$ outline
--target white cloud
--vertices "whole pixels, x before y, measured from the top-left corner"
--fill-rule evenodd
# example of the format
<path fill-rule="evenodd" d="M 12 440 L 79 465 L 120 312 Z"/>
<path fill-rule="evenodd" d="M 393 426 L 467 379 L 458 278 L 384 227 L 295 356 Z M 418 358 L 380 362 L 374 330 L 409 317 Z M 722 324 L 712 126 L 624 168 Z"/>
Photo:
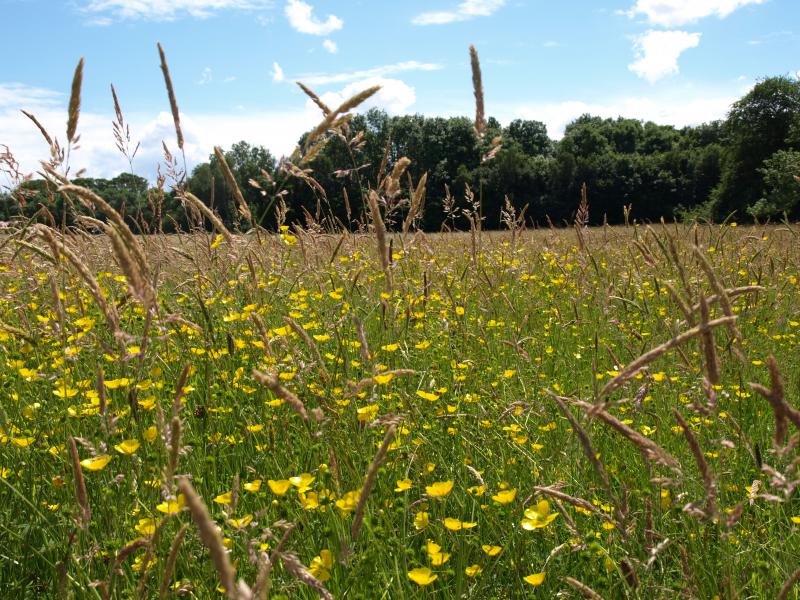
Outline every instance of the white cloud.
<path fill-rule="evenodd" d="M 489 16 L 501 8 L 505 4 L 506 0 L 465 0 L 456 6 L 453 10 L 435 11 L 424 12 L 416 16 L 412 19 L 412 23 L 418 25 L 437 25 L 469 20 L 478 17 Z"/>
<path fill-rule="evenodd" d="M 285 78 L 283 69 L 281 67 L 277 62 L 273 62 L 272 74 L 272 78 L 273 82 L 277 82 L 278 83 L 284 81 Z"/>
<path fill-rule="evenodd" d="M 338 51 L 338 47 L 336 43 L 329 39 L 323 40 L 323 48 L 327 51 L 332 54 L 336 54 Z"/>
<path fill-rule="evenodd" d="M 319 21 L 313 14 L 313 6 L 301 0 L 288 0 L 284 12 L 291 26 L 300 33 L 323 36 L 327 35 L 342 28 L 344 23 L 340 18 L 334 15 L 329 15 L 325 21 Z"/>
<path fill-rule="evenodd" d="M 220 11 L 243 10 L 258 10 L 272 8 L 273 0 L 89 0 L 79 8 L 83 12 L 95 16 L 89 23 L 96 25 L 108 25 L 112 23 L 112 18 L 120 20 L 137 19 L 159 21 L 169 21 L 185 15 L 197 18 L 207 18 Z"/>
<path fill-rule="evenodd" d="M 738 9 L 747 5 L 763 3 L 767 0 L 636 0 L 634 6 L 626 13 L 630 16 L 643 15 L 650 24 L 667 27 L 672 27 L 688 24 L 710 16 L 715 16 L 723 19 Z"/>
<path fill-rule="evenodd" d="M 372 108 L 382 109 L 391 115 L 404 114 L 416 101 L 415 89 L 401 80 L 381 77 L 371 77 L 352 82 L 338 92 L 326 92 L 319 97 L 329 106 L 334 107 L 339 105 L 347 99 L 368 88 L 380 84 L 381 89 L 357 108 L 358 112 L 365 112 Z M 315 107 L 310 99 L 306 102 L 309 109 Z"/>
<path fill-rule="evenodd" d="M 652 83 L 662 78 L 679 72 L 678 59 L 684 51 L 699 45 L 701 34 L 682 31 L 650 31 L 637 37 L 634 46 L 636 60 L 627 67 L 638 76 Z"/>
<path fill-rule="evenodd" d="M 6 108 L 17 109 L 33 108 L 39 106 L 44 106 L 57 104 L 64 97 L 61 93 L 47 89 L 34 87 L 19 83 L 9 82 L 11 83 L 0 83 L 0 109 Z"/>
<path fill-rule="evenodd" d="M 442 69 L 443 65 L 435 63 L 423 63 L 416 61 L 406 61 L 402 62 L 380 66 L 364 70 L 331 74 L 309 74 L 303 75 L 297 78 L 307 85 L 324 85 L 336 83 L 343 83 L 377 77 L 383 77 L 387 75 L 403 72 L 414 71 L 433 71 Z"/>
<path fill-rule="evenodd" d="M 202 72 L 200 78 L 197 82 L 198 85 L 204 85 L 213 81 L 212 70 L 210 67 L 205 67 Z"/>

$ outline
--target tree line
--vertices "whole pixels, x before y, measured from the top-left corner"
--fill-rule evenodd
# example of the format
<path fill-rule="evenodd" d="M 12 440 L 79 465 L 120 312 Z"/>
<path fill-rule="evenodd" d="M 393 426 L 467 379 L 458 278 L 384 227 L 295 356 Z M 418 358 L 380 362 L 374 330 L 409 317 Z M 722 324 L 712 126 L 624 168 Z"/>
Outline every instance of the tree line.
<path fill-rule="evenodd" d="M 585 114 L 567 125 L 562 140 L 551 140 L 543 122 L 517 119 L 504 128 L 494 117 L 487 120 L 485 130 L 479 137 L 472 121 L 463 117 L 445 118 L 414 115 L 391 117 L 377 108 L 342 121 L 308 149 L 306 133 L 298 143 L 306 151 L 278 161 L 265 147 L 240 141 L 222 155 L 257 223 L 270 229 L 282 224 L 355 229 L 368 223 L 366 196 L 397 166 L 410 159 L 399 182 L 401 188 L 384 200 L 388 226 L 402 224 L 410 197 L 424 184 L 424 202 L 416 226 L 430 232 L 464 227 L 470 214 L 479 214 L 485 229 L 500 228 L 512 215 L 534 225 L 572 223 L 585 184 L 590 209 L 587 222 L 616 224 L 631 215 L 640 221 L 705 219 L 718 222 L 730 217 L 742 221 L 800 217 L 800 80 L 787 77 L 765 78 L 731 107 L 726 119 L 684 129 L 626 118 L 607 119 Z M 142 232 L 187 230 L 194 222 L 178 199 L 176 189 L 188 190 L 217 212 L 226 227 L 235 230 L 246 226 L 239 221 L 236 199 L 217 154 L 183 174 L 172 156 L 155 186 L 140 176 L 125 172 L 112 179 L 79 178 L 72 181 L 96 191 L 123 214 L 130 225 Z M 35 178 L 0 196 L 0 221 L 21 217 L 70 224 L 85 210 L 55 191 L 50 182 Z"/>

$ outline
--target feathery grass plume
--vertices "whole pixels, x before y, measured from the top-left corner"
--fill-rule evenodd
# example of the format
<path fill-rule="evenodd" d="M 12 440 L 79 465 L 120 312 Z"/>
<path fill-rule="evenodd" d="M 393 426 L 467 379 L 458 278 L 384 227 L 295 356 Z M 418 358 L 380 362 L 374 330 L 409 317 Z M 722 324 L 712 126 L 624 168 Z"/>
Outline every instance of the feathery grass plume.
<path fill-rule="evenodd" d="M 74 252 L 54 236 L 54 232 L 46 226 L 38 225 L 35 231 L 49 245 L 56 260 L 62 255 L 72 264 L 89 287 L 90 293 L 103 314 L 112 332 L 117 336 L 121 333 L 119 325 L 119 316 L 114 304 L 109 304 L 97 281 L 87 267 Z"/>
<path fill-rule="evenodd" d="M 69 450 L 75 481 L 77 502 L 80 509 L 80 519 L 79 524 L 82 529 L 86 529 L 91 521 L 91 510 L 89 504 L 88 496 L 83 475 L 75 439 L 71 436 L 69 438 Z"/>
<path fill-rule="evenodd" d="M 163 599 L 170 597 L 169 588 L 174 570 L 177 560 L 177 556 L 186 533 L 190 524 L 184 524 L 178 531 L 173 539 L 167 561 L 164 568 L 161 584 L 159 588 L 159 597 Z"/>
<path fill-rule="evenodd" d="M 29 343 L 33 346 L 37 345 L 36 339 L 23 330 L 8 324 L 0 320 L 0 330 L 5 332 L 16 336 L 24 340 Z"/>
<path fill-rule="evenodd" d="M 372 189 L 368 196 L 368 202 L 374 227 L 377 247 L 380 264 L 385 275 L 386 279 L 387 289 L 391 290 L 393 286 L 392 283 L 392 276 L 390 268 L 390 261 L 389 250 L 387 242 L 387 234 L 385 226 L 378 203 L 378 194 Z"/>
<path fill-rule="evenodd" d="M 702 252 L 699 247 L 695 245 L 693 251 L 711 286 L 718 298 L 718 300 L 725 316 L 730 317 L 734 315 L 730 300 L 722 283 L 706 257 Z M 743 338 L 741 333 L 734 322 L 730 322 L 727 326 L 732 336 L 741 344 Z"/>
<path fill-rule="evenodd" d="M 239 214 L 250 223 L 252 223 L 252 215 L 248 205 L 225 158 L 223 151 L 219 146 L 214 146 L 214 152 L 222 169 L 224 177 L 229 188 L 236 198 Z"/>
<path fill-rule="evenodd" d="M 725 293 L 729 299 L 748 293 L 757 293 L 766 289 L 762 286 L 756 285 L 745 286 L 734 288 L 726 288 Z M 716 293 L 706 297 L 707 304 L 710 305 L 716 302 L 721 298 Z M 696 313 L 700 310 L 700 306 L 699 302 L 690 307 L 692 312 Z"/>
<path fill-rule="evenodd" d="M 586 598 L 593 600 L 604 600 L 603 597 L 587 585 L 571 577 L 563 577 L 564 581 L 574 589 L 582 594 Z"/>
<path fill-rule="evenodd" d="M 227 596 L 232 600 L 238 600 L 239 596 L 236 581 L 236 571 L 224 546 L 222 536 L 219 530 L 211 517 L 205 504 L 187 478 L 181 478 L 178 482 L 178 487 L 185 498 L 186 504 L 199 531 L 202 542 L 209 550 L 211 557 Z"/>
<path fill-rule="evenodd" d="M 792 589 L 797 583 L 800 579 L 800 567 L 789 576 L 783 584 L 777 596 L 776 595 L 776 600 L 787 600 Z"/>
<path fill-rule="evenodd" d="M 182 400 L 191 365 L 187 362 L 183 367 L 177 381 L 173 400 L 171 416 L 174 418 L 179 415 L 182 404 Z M 201 331 L 198 326 L 198 331 Z"/>
<path fill-rule="evenodd" d="M 569 409 L 562 398 L 550 390 L 544 390 L 552 398 L 553 398 L 562 414 L 567 418 L 579 440 L 586 456 L 594 468 L 600 478 L 607 493 L 612 500 L 615 508 L 615 516 L 619 522 L 623 522 L 622 513 L 619 506 L 619 502 L 613 491 L 606 471 L 602 463 L 598 457 L 598 453 L 593 449 L 589 436 Z"/>
<path fill-rule="evenodd" d="M 39 130 L 47 142 L 49 147 L 52 149 L 54 147 L 54 143 L 52 138 L 49 134 L 44 127 L 33 114 L 24 110 L 20 111 L 29 119 L 30 119 Z"/>
<path fill-rule="evenodd" d="M 483 138 L 486 126 L 484 104 L 484 95 L 481 70 L 477 51 L 474 45 L 470 45 L 469 49 L 472 74 L 472 80 L 476 106 L 476 113 L 474 127 L 479 138 Z"/>
<path fill-rule="evenodd" d="M 261 384 L 267 387 L 276 397 L 284 400 L 301 416 L 304 421 L 308 421 L 309 417 L 304 404 L 300 398 L 280 384 L 277 378 L 272 374 L 254 370 L 253 377 Z"/>
<path fill-rule="evenodd" d="M 692 309 L 689 307 L 670 282 L 660 282 L 668 291 L 673 300 L 679 307 L 689 325 L 694 326 L 695 322 Z"/>
<path fill-rule="evenodd" d="M 280 556 L 285 567 L 288 572 L 299 581 L 315 590 L 323 600 L 334 600 L 333 596 L 318 579 L 315 578 L 302 563 L 296 555 L 290 552 L 283 552 Z"/>
<path fill-rule="evenodd" d="M 639 448 L 641 453 L 648 459 L 662 465 L 676 469 L 680 467 L 676 458 L 653 441 L 630 427 L 606 411 L 602 404 L 593 404 L 577 400 L 570 400 L 573 404 L 585 410 L 592 416 L 597 416 L 604 422 L 616 430 Z"/>
<path fill-rule="evenodd" d="M 100 210 L 116 227 L 126 246 L 135 260 L 138 268 L 144 278 L 147 279 L 149 270 L 146 258 L 140 244 L 120 213 L 100 196 L 88 188 L 72 184 L 60 186 L 59 191 L 74 194 L 88 206 Z"/>
<path fill-rule="evenodd" d="M 153 307 L 156 301 L 156 296 L 155 292 L 145 279 L 142 273 L 137 267 L 132 255 L 129 251 L 116 227 L 109 225 L 105 225 L 104 229 L 110 241 L 120 267 L 126 278 L 129 290 L 132 296 L 144 304 L 147 309 Z"/>
<path fill-rule="evenodd" d="M 67 141 L 71 143 L 75 143 L 79 140 L 76 135 L 81 103 L 81 90 L 83 75 L 84 59 L 81 57 L 74 72 L 71 88 L 71 93 L 68 108 L 67 137 Z"/>
<path fill-rule="evenodd" d="M 719 383 L 720 379 L 720 374 L 719 370 L 720 366 L 716 350 L 716 344 L 713 331 L 708 327 L 709 319 L 709 309 L 704 296 L 700 296 L 700 324 L 701 330 L 700 339 L 704 354 L 704 358 L 708 380 L 711 384 L 715 385 Z"/>
<path fill-rule="evenodd" d="M 680 334 L 668 341 L 646 352 L 624 367 L 621 372 L 608 382 L 602 389 L 599 395 L 603 397 L 607 396 L 616 389 L 632 377 L 635 373 L 648 364 L 661 356 L 671 349 L 677 347 L 700 334 L 707 328 L 713 328 L 721 325 L 725 325 L 736 320 L 737 316 L 726 316 L 708 322 L 705 326 L 701 325 L 696 326 Z"/>
<path fill-rule="evenodd" d="M 305 148 L 307 151 L 320 135 L 321 135 L 336 124 L 337 118 L 344 113 L 346 113 L 362 103 L 380 90 L 382 86 L 373 86 L 356 94 L 342 103 L 337 109 L 328 113 L 315 129 L 310 132 L 305 141 Z"/>
<path fill-rule="evenodd" d="M 317 360 L 319 371 L 323 378 L 327 380 L 329 376 L 317 344 L 314 340 L 302 326 L 298 324 L 295 320 L 288 316 L 284 316 L 283 319 L 299 337 L 303 339 L 305 343 L 312 352 Z"/>
<path fill-rule="evenodd" d="M 780 448 L 784 444 L 788 430 L 787 420 L 791 422 L 800 430 L 800 411 L 792 407 L 785 399 L 784 385 L 774 356 L 770 355 L 767 361 L 770 373 L 771 383 L 771 390 L 758 383 L 749 383 L 750 387 L 769 402 L 774 414 L 775 423 L 774 444 L 776 448 Z"/>
<path fill-rule="evenodd" d="M 177 140 L 178 147 L 183 151 L 184 143 L 184 138 L 181 128 L 179 111 L 175 94 L 168 66 L 165 53 L 160 43 L 157 46 L 160 58 L 161 68 L 167 89 L 171 112 L 173 117 Z"/>
<path fill-rule="evenodd" d="M 168 462 L 164 475 L 164 484 L 171 487 L 173 478 L 176 472 L 178 460 L 180 452 L 181 426 L 180 418 L 176 416 L 171 420 L 170 427 L 170 441 Z"/>
<path fill-rule="evenodd" d="M 394 165 L 392 171 L 385 179 L 383 183 L 383 188 L 387 196 L 394 198 L 400 191 L 401 177 L 411 163 L 411 161 L 408 157 L 402 156 Z"/>
<path fill-rule="evenodd" d="M 575 224 L 579 227 L 584 228 L 588 227 L 589 221 L 589 213 L 588 190 L 587 185 L 584 181 L 581 187 L 581 200 L 575 216 Z"/>
<path fill-rule="evenodd" d="M 716 502 L 717 490 L 717 482 L 706 460 L 699 443 L 691 429 L 688 425 L 678 409 L 673 408 L 672 412 L 682 431 L 692 453 L 699 470 L 703 478 L 703 482 L 706 494 L 705 499 L 706 504 L 705 513 L 708 518 L 712 519 L 716 519 L 718 515 L 718 511 Z"/>
<path fill-rule="evenodd" d="M 584 499 L 572 496 L 552 487 L 540 486 L 533 486 L 533 490 L 561 501 L 564 501 L 572 505 L 591 512 L 602 519 L 612 524 L 617 525 L 615 519 L 606 513 L 600 510 L 590 502 Z"/>
<path fill-rule="evenodd" d="M 426 171 L 419 181 L 411 197 L 408 214 L 403 224 L 402 229 L 403 233 L 407 234 L 411 226 L 420 214 L 424 206 L 426 195 L 426 190 L 428 174 Z"/>
<path fill-rule="evenodd" d="M 331 110 L 319 97 L 316 93 L 300 81 L 294 82 L 299 86 L 302 91 L 318 106 L 325 116 L 331 114 Z"/>
<path fill-rule="evenodd" d="M 375 455 L 366 473 L 365 479 L 360 494 L 351 530 L 351 538 L 352 542 L 357 541 L 360 533 L 362 523 L 367 499 L 374 485 L 378 470 L 386 457 L 390 445 L 394 439 L 396 431 L 396 425 L 392 423 L 386 430 L 382 444 Z"/>
<path fill-rule="evenodd" d="M 212 224 L 214 228 L 225 240 L 229 244 L 233 244 L 233 237 L 232 235 L 213 211 L 209 208 L 196 196 L 190 192 L 186 191 L 181 191 L 179 198 L 188 202 L 191 207 L 199 211 Z"/>

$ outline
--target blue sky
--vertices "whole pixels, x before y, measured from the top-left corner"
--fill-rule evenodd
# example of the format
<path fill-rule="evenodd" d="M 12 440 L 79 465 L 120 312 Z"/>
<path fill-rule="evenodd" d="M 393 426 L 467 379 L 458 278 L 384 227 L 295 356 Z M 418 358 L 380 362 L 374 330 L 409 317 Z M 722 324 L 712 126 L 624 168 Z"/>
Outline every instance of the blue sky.
<path fill-rule="evenodd" d="M 4 64 L 0 72 L 0 144 L 7 144 L 27 171 L 48 155 L 44 140 L 18 109 L 33 111 L 53 134 L 63 140 L 70 83 L 74 66 L 82 55 L 86 60 L 80 128 L 82 143 L 72 162 L 95 176 L 111 176 L 128 167 L 115 148 L 111 127 L 113 109 L 109 84 L 114 83 L 134 140 L 142 143 L 133 170 L 151 178 L 159 159 L 162 138 L 173 149 L 176 144 L 155 45 L 159 40 L 166 50 L 183 120 L 190 166 L 206 158 L 215 144 L 227 147 L 241 139 L 268 147 L 275 155 L 290 153 L 299 135 L 314 125 L 321 115 L 292 82 L 303 81 L 331 103 L 375 83 L 385 86 L 371 103 L 394 114 L 473 115 L 468 44 L 477 46 L 483 69 L 487 111 L 505 124 L 516 117 L 544 120 L 552 137 L 559 137 L 566 123 L 585 112 L 612 117 L 620 115 L 682 126 L 723 117 L 729 106 L 763 76 L 797 74 L 800 65 L 800 3 L 796 0 L 437 0 L 422 1 L 247 0 L 0 0 Z"/>

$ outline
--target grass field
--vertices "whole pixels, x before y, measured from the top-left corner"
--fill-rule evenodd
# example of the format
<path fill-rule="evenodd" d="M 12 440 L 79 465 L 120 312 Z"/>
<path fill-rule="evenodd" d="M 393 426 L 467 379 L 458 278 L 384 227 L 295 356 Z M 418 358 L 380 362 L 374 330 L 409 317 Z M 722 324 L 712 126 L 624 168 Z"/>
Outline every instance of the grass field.
<path fill-rule="evenodd" d="M 210 234 L 134 238 L 59 234 L 40 226 L 3 239 L 0 254 L 0 588 L 4 597 L 214 597 L 335 598 L 757 598 L 800 598 L 800 501 L 797 497 L 800 419 L 800 257 L 797 227 L 661 226 L 393 236 L 377 244 L 374 236 L 253 233 L 228 239 Z"/>

